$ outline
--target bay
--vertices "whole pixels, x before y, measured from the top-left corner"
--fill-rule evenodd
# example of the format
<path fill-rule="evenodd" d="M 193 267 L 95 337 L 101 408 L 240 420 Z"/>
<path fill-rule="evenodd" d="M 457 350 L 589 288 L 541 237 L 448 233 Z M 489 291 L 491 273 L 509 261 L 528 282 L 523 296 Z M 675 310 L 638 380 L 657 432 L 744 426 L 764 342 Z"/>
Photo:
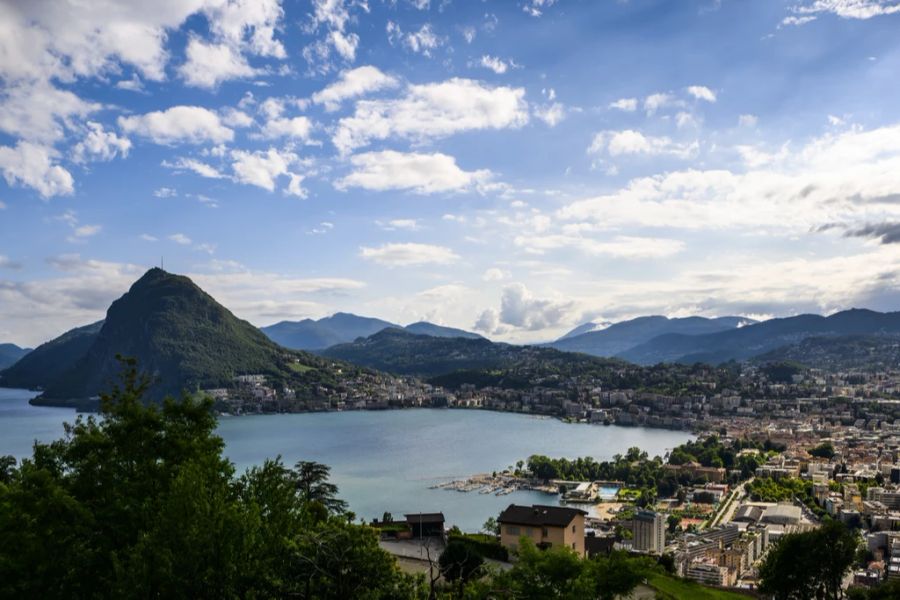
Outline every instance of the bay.
<path fill-rule="evenodd" d="M 384 411 L 365 411 L 222 417 L 217 431 L 225 441 L 225 453 L 240 471 L 279 455 L 288 466 L 299 460 L 313 460 L 331 466 L 333 481 L 356 514 L 369 520 L 390 511 L 395 518 L 407 513 L 443 511 L 448 521 L 466 531 L 477 531 L 488 517 L 496 515 L 509 504 L 557 503 L 556 496 L 530 491 L 520 491 L 504 496 L 428 488 L 437 483 L 503 469 L 534 454 L 562 457 L 590 456 L 602 461 L 635 445 L 653 455 L 660 455 L 691 438 L 688 432 L 566 423 L 552 418 L 477 410 L 447 409 L 412 409 Z M 29 456 L 33 440 L 49 441 L 63 435 L 62 422 L 75 420 L 72 410 L 29 406 L 33 391 L 0 389 L 0 455 Z"/>

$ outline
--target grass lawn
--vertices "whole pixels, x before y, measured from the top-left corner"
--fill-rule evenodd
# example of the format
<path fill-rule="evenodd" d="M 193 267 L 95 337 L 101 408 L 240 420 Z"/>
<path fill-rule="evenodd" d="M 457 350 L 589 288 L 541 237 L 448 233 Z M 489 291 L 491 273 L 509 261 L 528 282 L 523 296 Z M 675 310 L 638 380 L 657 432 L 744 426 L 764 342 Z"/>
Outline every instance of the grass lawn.
<path fill-rule="evenodd" d="M 291 362 L 289 365 L 290 369 L 298 373 L 304 373 L 308 371 L 315 370 L 315 368 L 304 364 Z"/>
<path fill-rule="evenodd" d="M 648 578 L 649 586 L 662 593 L 664 598 L 670 598 L 674 600 L 747 600 L 752 596 L 705 587 L 693 582 L 685 581 L 659 574 L 654 574 Z"/>

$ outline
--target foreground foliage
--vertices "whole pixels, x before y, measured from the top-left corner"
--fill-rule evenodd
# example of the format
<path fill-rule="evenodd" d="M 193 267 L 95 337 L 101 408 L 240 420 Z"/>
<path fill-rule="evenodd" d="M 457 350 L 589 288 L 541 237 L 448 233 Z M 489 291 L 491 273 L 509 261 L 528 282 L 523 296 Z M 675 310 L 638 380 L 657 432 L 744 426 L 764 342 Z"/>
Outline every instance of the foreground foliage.
<path fill-rule="evenodd" d="M 859 542 L 856 536 L 840 522 L 831 521 L 825 523 L 821 528 L 802 533 L 785 535 L 766 556 L 759 570 L 761 582 L 760 590 L 778 600 L 799 600 L 813 598 L 836 600 L 843 597 L 842 584 L 843 578 L 854 562 Z"/>
<path fill-rule="evenodd" d="M 160 406 L 142 403 L 147 384 L 130 361 L 121 386 L 101 398 L 102 418 L 88 417 L 66 426 L 66 438 L 49 444 L 35 444 L 33 457 L 16 468 L 6 460 L 0 472 L 0 598 L 73 598 L 248 598 L 291 596 L 301 598 L 416 598 L 418 581 L 400 572 L 393 557 L 379 548 L 376 535 L 370 528 L 351 524 L 326 481 L 328 468 L 300 463 L 299 472 L 285 467 L 279 460 L 269 461 L 236 478 L 232 465 L 222 456 L 223 441 L 213 434 L 216 423 L 207 401 L 166 401 Z"/>

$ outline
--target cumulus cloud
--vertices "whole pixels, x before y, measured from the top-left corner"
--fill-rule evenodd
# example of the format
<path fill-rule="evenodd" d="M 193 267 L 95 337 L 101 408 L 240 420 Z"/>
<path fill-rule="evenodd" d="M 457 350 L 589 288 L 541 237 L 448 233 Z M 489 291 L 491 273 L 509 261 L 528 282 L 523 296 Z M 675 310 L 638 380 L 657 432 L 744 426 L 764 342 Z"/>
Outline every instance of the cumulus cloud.
<path fill-rule="evenodd" d="M 640 132 L 632 130 L 623 130 L 621 131 L 601 131 L 596 134 L 587 150 L 589 154 L 599 154 L 605 151 L 609 156 L 616 157 L 626 155 L 668 155 L 680 158 L 688 158 L 695 155 L 700 147 L 696 142 L 686 144 L 678 143 L 665 136 L 660 137 L 646 136 Z"/>
<path fill-rule="evenodd" d="M 688 86 L 687 90 L 688 94 L 696 99 L 712 103 L 716 102 L 717 98 L 716 94 L 708 87 L 698 85 Z"/>
<path fill-rule="evenodd" d="M 47 198 L 58 195 L 67 195 L 74 192 L 74 183 L 71 175 L 64 167 L 53 163 L 57 153 L 51 148 L 25 141 L 19 141 L 14 147 L 0 146 L 0 169 L 8 185 L 22 185 L 35 189 L 42 197 Z"/>
<path fill-rule="evenodd" d="M 224 43 L 208 43 L 196 37 L 191 37 L 186 50 L 187 61 L 179 67 L 178 71 L 185 83 L 190 86 L 206 88 L 214 88 L 224 81 L 253 76 L 257 72 L 247 62 L 246 58 L 237 50 L 228 44 Z"/>
<path fill-rule="evenodd" d="M 118 156 L 127 157 L 132 143 L 127 138 L 119 136 L 113 132 L 105 130 L 101 124 L 96 122 L 87 122 L 88 131 L 82 140 L 73 147 L 73 160 L 78 163 L 84 163 L 90 161 L 110 161 Z"/>
<path fill-rule="evenodd" d="M 347 28 L 351 21 L 351 9 L 359 8 L 368 13 L 368 4 L 344 0 L 312 0 L 313 10 L 306 31 L 311 34 L 321 33 L 322 37 L 304 48 L 302 54 L 313 71 L 325 73 L 334 68 L 332 58 L 333 54 L 347 62 L 353 62 L 359 42 L 359 36 L 355 33 L 348 31 Z"/>
<path fill-rule="evenodd" d="M 512 283 L 504 287 L 501 297 L 500 309 L 497 314 L 497 321 L 500 323 L 529 330 L 539 330 L 553 327 L 568 319 L 575 306 L 574 302 L 557 298 L 543 298 L 534 296 L 523 283 Z"/>
<path fill-rule="evenodd" d="M 659 109 L 675 106 L 679 106 L 680 102 L 672 95 L 668 93 L 655 93 L 646 97 L 643 103 L 644 109 L 648 115 L 654 115 Z"/>
<path fill-rule="evenodd" d="M 317 104 L 322 104 L 327 111 L 337 111 L 343 101 L 375 92 L 396 87 L 399 83 L 396 78 L 384 73 L 374 66 L 363 66 L 350 70 L 346 70 L 341 73 L 336 81 L 312 95 L 312 101 Z"/>
<path fill-rule="evenodd" d="M 497 74 L 504 74 L 510 68 L 510 64 L 503 60 L 497 57 L 489 55 L 483 55 L 480 60 L 479 65 L 490 70 Z"/>
<path fill-rule="evenodd" d="M 419 222 L 415 219 L 394 219 L 386 221 L 376 221 L 376 224 L 385 230 L 390 231 L 398 230 L 413 231 L 420 229 Z"/>
<path fill-rule="evenodd" d="M 638 104 L 638 100 L 635 98 L 622 98 L 610 103 L 609 108 L 614 109 L 621 110 L 627 112 L 632 112 L 636 111 Z"/>
<path fill-rule="evenodd" d="M 298 156 L 290 152 L 283 152 L 270 147 L 267 151 L 250 152 L 241 150 L 235 150 L 231 152 L 232 164 L 236 181 L 255 186 L 271 191 L 275 190 L 276 180 L 279 176 L 288 175 L 290 165 L 298 160 Z"/>
<path fill-rule="evenodd" d="M 499 129 L 520 127 L 528 122 L 528 109 L 523 88 L 492 87 L 470 79 L 454 78 L 443 82 L 409 86 L 402 98 L 387 100 L 362 100 L 357 102 L 353 116 L 340 119 L 332 141 L 341 153 L 345 154 L 372 141 L 396 137 L 417 140 L 444 137 L 467 130 Z"/>
<path fill-rule="evenodd" d="M 211 110 L 198 106 L 175 106 L 163 111 L 155 111 L 144 114 L 119 118 L 118 122 L 121 129 L 125 132 L 144 137 L 157 144 L 168 145 L 183 143 L 193 144 L 230 142 L 234 137 L 234 131 L 223 124 L 219 116 Z"/>
<path fill-rule="evenodd" d="M 170 240 L 180 245 L 188 245 L 192 244 L 192 240 L 187 236 L 181 233 L 177 233 L 167 236 Z"/>
<path fill-rule="evenodd" d="M 504 280 L 509 278 L 509 273 L 501 268 L 493 267 L 488 269 L 484 272 L 482 276 L 482 280 L 486 282 L 495 282 Z"/>
<path fill-rule="evenodd" d="M 492 176 L 489 170 L 465 171 L 459 168 L 454 157 L 439 153 L 404 153 L 393 151 L 382 151 L 365 153 L 352 156 L 350 161 L 354 168 L 353 172 L 336 182 L 336 186 L 339 190 L 354 187 L 380 191 L 389 190 L 410 190 L 422 194 L 465 190 L 486 183 Z"/>
<path fill-rule="evenodd" d="M 758 123 L 759 120 L 757 116 L 752 114 L 743 114 L 739 116 L 738 121 L 739 126 L 744 127 L 755 127 Z"/>
<path fill-rule="evenodd" d="M 795 150 L 783 146 L 776 160 L 756 157 L 744 172 L 716 169 L 707 170 L 689 169 L 633 179 L 624 187 L 605 195 L 575 201 L 560 209 L 556 216 L 574 223 L 585 222 L 603 228 L 634 226 L 692 229 L 756 228 L 781 231 L 808 232 L 828 223 L 851 223 L 900 220 L 900 204 L 894 200 L 900 192 L 900 185 L 895 174 L 900 171 L 900 124 L 868 130 L 855 129 L 820 137 Z"/>
<path fill-rule="evenodd" d="M 287 138 L 302 141 L 309 141 L 313 126 L 311 120 L 304 116 L 290 118 L 276 118 L 268 120 L 263 126 L 260 133 L 261 137 L 265 139 L 270 139 Z"/>
<path fill-rule="evenodd" d="M 446 265 L 457 261 L 460 257 L 449 248 L 443 246 L 417 243 L 389 243 L 374 247 L 360 247 L 360 257 L 385 266 L 392 267 L 418 266 L 428 264 L 435 264 Z"/>

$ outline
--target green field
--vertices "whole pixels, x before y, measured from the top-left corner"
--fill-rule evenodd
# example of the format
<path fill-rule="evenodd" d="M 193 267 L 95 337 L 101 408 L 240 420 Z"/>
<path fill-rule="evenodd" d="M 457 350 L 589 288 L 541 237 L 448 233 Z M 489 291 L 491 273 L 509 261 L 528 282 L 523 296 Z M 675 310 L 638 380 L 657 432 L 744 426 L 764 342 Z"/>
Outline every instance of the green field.
<path fill-rule="evenodd" d="M 288 364 L 292 371 L 299 373 L 304 373 L 310 371 L 315 370 L 315 367 L 314 367 L 300 363 L 292 362 Z"/>
<path fill-rule="evenodd" d="M 661 593 L 661 598 L 676 600 L 746 600 L 752 596 L 705 587 L 693 582 L 677 579 L 660 574 L 654 574 L 648 578 L 648 585 Z"/>

